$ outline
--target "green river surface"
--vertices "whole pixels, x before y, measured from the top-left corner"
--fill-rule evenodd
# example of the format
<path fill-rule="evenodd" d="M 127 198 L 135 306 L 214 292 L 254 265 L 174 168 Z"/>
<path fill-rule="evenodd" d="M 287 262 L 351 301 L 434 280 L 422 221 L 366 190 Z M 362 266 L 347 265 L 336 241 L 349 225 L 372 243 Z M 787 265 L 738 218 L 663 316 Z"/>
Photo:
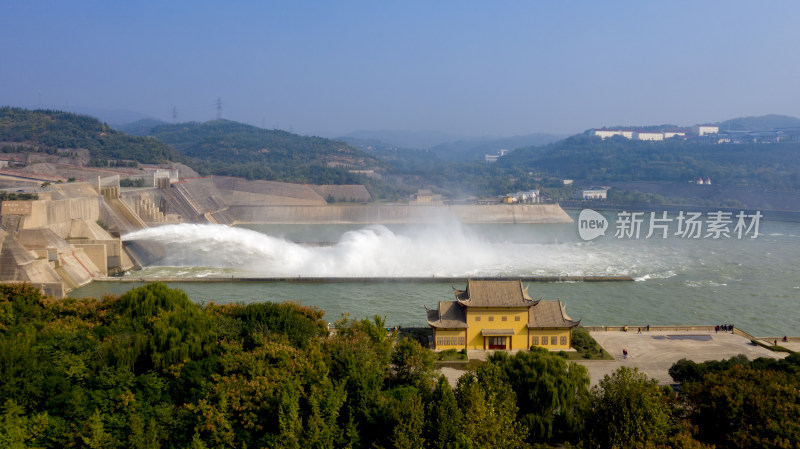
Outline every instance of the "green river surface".
<path fill-rule="evenodd" d="M 577 222 L 569 224 L 509 224 L 463 225 L 454 221 L 427 226 L 289 225 L 264 225 L 241 227 L 181 224 L 152 228 L 125 236 L 123 240 L 149 240 L 163 245 L 168 255 L 156 265 L 125 275 L 134 278 L 161 277 L 176 278 L 221 277 L 444 277 L 497 276 L 504 277 L 562 275 L 622 275 L 634 277 L 634 282 L 529 283 L 529 294 L 536 299 L 561 299 L 571 317 L 587 325 L 710 325 L 731 323 L 756 336 L 800 336 L 800 224 L 760 220 L 758 238 L 752 239 L 752 232 L 739 238 L 734 231 L 736 217 L 728 227 L 731 237 L 705 238 L 709 218 L 703 217 L 701 238 L 677 236 L 677 213 L 671 212 L 667 239 L 659 232 L 647 239 L 650 215 L 645 213 L 639 238 L 614 236 L 621 219 L 618 213 L 603 213 L 610 225 L 605 235 L 588 242 L 580 239 Z M 454 299 L 449 282 L 394 282 L 294 283 L 221 282 L 217 283 L 169 282 L 170 286 L 182 289 L 195 301 L 202 303 L 292 301 L 326 310 L 326 320 L 334 322 L 344 313 L 356 318 L 382 316 L 390 326 L 426 326 L 425 306 L 434 309 L 439 301 Z M 99 297 L 106 293 L 120 294 L 141 284 L 97 282 L 71 292 L 70 297 Z"/>

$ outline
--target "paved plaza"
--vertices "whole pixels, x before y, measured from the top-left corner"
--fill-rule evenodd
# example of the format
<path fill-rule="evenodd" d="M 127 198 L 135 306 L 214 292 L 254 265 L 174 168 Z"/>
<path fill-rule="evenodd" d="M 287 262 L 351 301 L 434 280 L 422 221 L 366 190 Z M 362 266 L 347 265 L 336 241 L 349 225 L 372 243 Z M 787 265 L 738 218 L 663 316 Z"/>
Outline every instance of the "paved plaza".
<path fill-rule="evenodd" d="M 661 384 L 674 383 L 667 370 L 677 361 L 684 358 L 698 362 L 727 359 L 743 353 L 750 360 L 760 357 L 783 358 L 787 354 L 774 352 L 751 343 L 747 338 L 727 332 L 701 331 L 643 331 L 641 334 L 631 330 L 627 332 L 613 331 L 594 331 L 589 334 L 614 357 L 614 361 L 579 361 L 588 368 L 593 386 L 605 375 L 609 374 L 621 366 L 636 367 Z M 623 350 L 628 350 L 627 359 L 623 355 Z"/>
<path fill-rule="evenodd" d="M 614 331 L 591 331 L 591 336 L 607 351 L 613 356 L 615 360 L 581 360 L 576 362 L 587 367 L 592 385 L 596 385 L 605 375 L 610 374 L 621 366 L 635 367 L 649 376 L 658 380 L 659 384 L 671 384 L 673 381 L 667 370 L 680 359 L 685 358 L 698 362 L 727 359 L 742 353 L 751 360 L 759 357 L 782 358 L 788 354 L 771 351 L 753 344 L 747 338 L 727 332 L 720 332 L 701 330 L 679 331 L 628 331 L 628 332 Z M 441 372 L 446 376 L 453 387 L 463 371 L 451 368 L 441 368 Z M 486 351 L 470 351 L 468 353 L 470 359 L 486 359 Z M 800 350 L 800 342 L 784 343 L 778 340 L 778 344 L 793 350 Z M 628 350 L 627 358 L 623 356 L 623 350 Z"/>

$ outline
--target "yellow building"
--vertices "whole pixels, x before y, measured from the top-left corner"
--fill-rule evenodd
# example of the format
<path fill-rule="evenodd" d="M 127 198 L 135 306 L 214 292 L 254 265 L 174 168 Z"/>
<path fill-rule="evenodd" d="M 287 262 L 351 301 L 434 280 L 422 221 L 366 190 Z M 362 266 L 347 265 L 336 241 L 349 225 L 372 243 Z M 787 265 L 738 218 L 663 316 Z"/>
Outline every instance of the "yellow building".
<path fill-rule="evenodd" d="M 427 320 L 433 331 L 435 349 L 476 349 L 480 350 L 497 349 L 528 349 L 534 345 L 554 350 L 568 349 L 571 345 L 571 329 L 580 323 L 568 317 L 560 301 L 532 300 L 521 281 L 485 281 L 469 280 L 465 290 L 454 289 L 456 301 L 440 301 L 437 309 L 427 309 Z"/>

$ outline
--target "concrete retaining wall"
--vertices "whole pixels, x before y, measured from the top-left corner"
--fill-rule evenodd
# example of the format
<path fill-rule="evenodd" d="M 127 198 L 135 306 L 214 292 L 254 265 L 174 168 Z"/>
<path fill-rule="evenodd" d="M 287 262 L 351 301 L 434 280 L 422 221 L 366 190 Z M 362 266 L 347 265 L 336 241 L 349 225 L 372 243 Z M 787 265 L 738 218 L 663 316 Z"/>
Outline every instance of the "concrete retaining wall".
<path fill-rule="evenodd" d="M 103 244 L 77 243 L 72 243 L 74 247 L 82 249 L 86 255 L 93 263 L 102 274 L 108 273 L 108 261 L 106 251 L 106 246 Z"/>
<path fill-rule="evenodd" d="M 100 216 L 100 202 L 102 197 L 96 196 L 88 198 L 76 198 L 57 201 L 52 201 L 47 203 L 47 220 L 48 226 L 65 223 L 71 224 L 72 220 L 86 220 L 97 221 Z"/>
<path fill-rule="evenodd" d="M 337 205 L 315 206 L 233 206 L 228 209 L 228 213 L 238 223 L 261 223 L 344 224 L 377 223 L 389 224 L 398 223 L 432 223 L 456 220 L 466 223 L 569 223 L 573 220 L 556 204 L 531 204 L 529 205 L 462 205 L 440 206 L 382 205 Z"/>
<path fill-rule="evenodd" d="M 650 331 L 678 331 L 682 332 L 691 331 L 708 332 L 716 330 L 714 325 L 697 325 L 693 326 L 689 325 L 676 325 L 674 326 L 650 326 Z M 585 329 L 589 331 L 601 331 L 624 332 L 624 326 L 584 326 Z M 647 331 L 647 325 L 627 325 L 627 332 L 631 332 L 636 333 L 640 327 L 643 333 Z"/>
<path fill-rule="evenodd" d="M 111 271 L 126 270 L 133 268 L 133 264 L 128 257 L 123 257 L 122 242 L 118 239 L 70 239 L 69 242 L 78 247 L 83 247 L 89 245 L 99 245 L 103 246 L 106 257 L 105 262 L 101 264 L 105 266 L 104 271 L 113 270 Z M 96 264 L 99 269 L 101 265 Z"/>
<path fill-rule="evenodd" d="M 56 269 L 56 271 L 64 282 L 70 289 L 74 289 L 90 283 L 94 278 L 105 275 L 105 272 L 101 272 L 86 253 L 80 248 L 76 248 L 68 252 L 59 252 L 59 265 Z"/>

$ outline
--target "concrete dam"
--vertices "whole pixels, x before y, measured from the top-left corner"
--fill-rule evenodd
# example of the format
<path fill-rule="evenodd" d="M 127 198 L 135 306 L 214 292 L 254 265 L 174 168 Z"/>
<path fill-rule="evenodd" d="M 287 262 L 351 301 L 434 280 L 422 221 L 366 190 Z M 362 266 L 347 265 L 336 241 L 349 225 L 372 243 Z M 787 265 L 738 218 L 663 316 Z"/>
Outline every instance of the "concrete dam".
<path fill-rule="evenodd" d="M 407 204 L 369 204 L 370 195 L 362 185 L 332 186 L 315 186 L 266 181 L 251 181 L 235 178 L 213 176 L 206 178 L 195 178 L 172 184 L 168 189 L 143 191 L 139 190 L 123 192 L 121 197 L 131 204 L 142 201 L 161 205 L 160 209 L 167 215 L 180 215 L 179 221 L 196 223 L 245 224 L 267 223 L 272 224 L 377 224 L 432 223 L 447 219 L 456 219 L 464 223 L 569 223 L 573 220 L 556 204 L 501 204 L 483 205 L 467 204 L 445 205 Z"/>
<path fill-rule="evenodd" d="M 234 225 L 239 224 L 412 224 L 441 223 L 455 220 L 466 223 L 568 223 L 573 221 L 557 204 L 435 205 L 409 204 L 369 204 L 370 196 L 364 186 L 314 186 L 224 177 L 195 178 L 180 180 L 158 179 L 151 188 L 121 189 L 117 175 L 86 182 L 55 184 L 41 189 L 38 200 L 22 201 L 4 201 L 0 210 L 2 225 L 0 232 L 0 282 L 29 282 L 38 286 L 47 293 L 59 297 L 74 289 L 110 275 L 149 265 L 167 256 L 163 247 L 146 241 L 121 242 L 120 236 L 156 226 L 185 223 Z"/>

